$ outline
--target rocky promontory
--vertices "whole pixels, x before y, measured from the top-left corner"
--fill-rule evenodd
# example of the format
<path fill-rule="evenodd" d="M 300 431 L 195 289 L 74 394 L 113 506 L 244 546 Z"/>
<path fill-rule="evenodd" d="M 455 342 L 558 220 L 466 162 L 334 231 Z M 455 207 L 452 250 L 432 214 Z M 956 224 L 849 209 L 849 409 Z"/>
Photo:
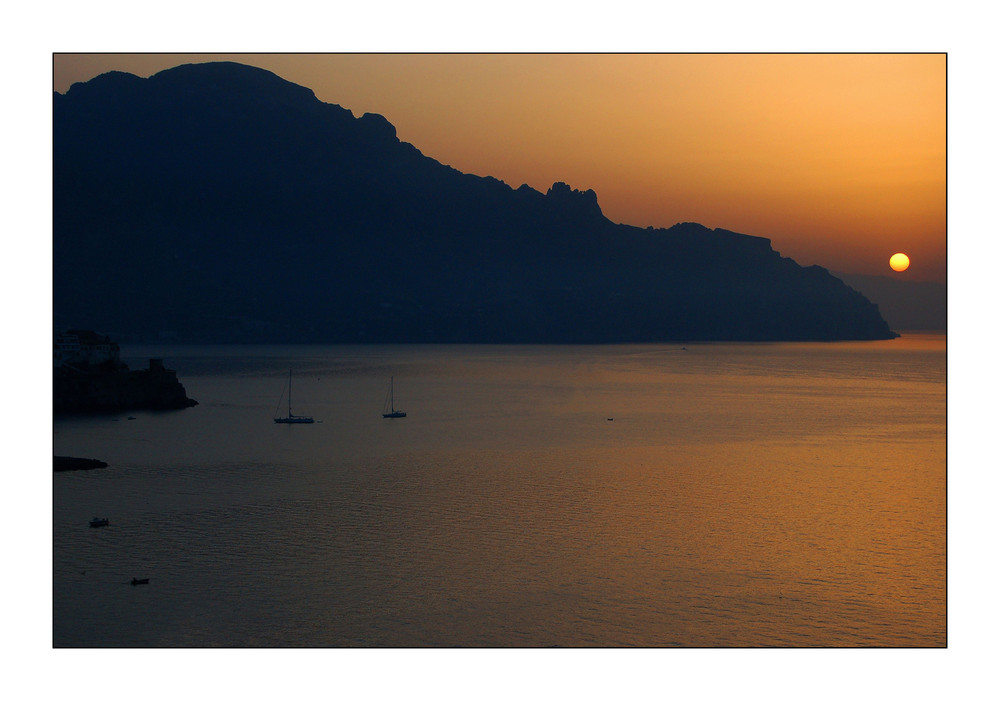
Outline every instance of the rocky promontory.
<path fill-rule="evenodd" d="M 172 410 L 196 406 L 198 402 L 188 397 L 186 391 L 173 370 L 165 368 L 161 360 L 151 358 L 148 369 L 132 371 L 125 364 L 111 362 L 94 365 L 79 365 L 69 364 L 56 367 L 54 371 L 54 410 L 56 414 L 67 413 L 110 413 L 140 409 L 157 410 Z"/>

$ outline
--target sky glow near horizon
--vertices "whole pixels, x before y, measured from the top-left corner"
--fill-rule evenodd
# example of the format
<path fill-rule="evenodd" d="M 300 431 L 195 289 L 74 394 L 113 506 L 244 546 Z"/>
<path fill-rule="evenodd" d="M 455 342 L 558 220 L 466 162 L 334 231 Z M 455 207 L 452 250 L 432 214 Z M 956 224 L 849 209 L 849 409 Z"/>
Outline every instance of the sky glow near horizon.
<path fill-rule="evenodd" d="M 366 112 L 380 113 L 396 126 L 398 136 L 432 158 L 464 172 L 495 177 L 516 188 L 524 183 L 543 192 L 560 180 L 579 190 L 593 189 L 605 215 L 613 221 L 636 226 L 668 227 L 683 220 L 769 238 L 776 250 L 804 265 L 820 265 L 836 272 L 887 275 L 887 256 L 904 249 L 912 260 L 902 279 L 946 281 L 946 58 L 944 54 L 54 54 L 54 89 L 58 92 L 112 69 L 145 77 L 178 64 L 228 59 L 263 68 L 314 91 L 318 99 L 350 109 L 357 117 Z"/>

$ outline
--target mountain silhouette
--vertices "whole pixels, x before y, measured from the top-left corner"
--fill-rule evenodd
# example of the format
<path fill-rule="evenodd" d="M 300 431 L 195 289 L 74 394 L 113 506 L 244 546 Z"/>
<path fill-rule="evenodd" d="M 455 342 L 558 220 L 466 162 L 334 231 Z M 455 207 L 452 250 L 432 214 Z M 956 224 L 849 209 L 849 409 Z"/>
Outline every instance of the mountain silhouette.
<path fill-rule="evenodd" d="M 178 66 L 145 79 L 113 71 L 54 95 L 54 323 L 57 328 L 94 328 L 125 341 L 174 339 L 192 342 L 633 342 L 643 341 L 880 339 L 894 336 L 874 304 L 821 267 L 803 267 L 773 250 L 769 240 L 685 222 L 663 230 L 616 224 L 604 217 L 595 193 L 556 183 L 545 193 L 461 172 L 431 159 L 397 137 L 394 126 L 378 114 L 353 115 L 348 109 L 319 101 L 311 91 L 259 68 L 224 62 Z"/>

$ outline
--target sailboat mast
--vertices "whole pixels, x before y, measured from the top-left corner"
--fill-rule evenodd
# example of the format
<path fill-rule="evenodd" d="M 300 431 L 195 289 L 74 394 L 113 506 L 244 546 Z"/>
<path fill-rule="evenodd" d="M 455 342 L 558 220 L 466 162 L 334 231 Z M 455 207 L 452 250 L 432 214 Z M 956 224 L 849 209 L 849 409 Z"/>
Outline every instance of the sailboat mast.
<path fill-rule="evenodd" d="M 291 404 L 291 378 L 292 372 L 290 368 L 289 373 L 289 377 L 288 400 L 288 415 L 290 419 L 292 417 Z"/>
<path fill-rule="evenodd" d="M 395 379 L 391 375 L 390 380 L 390 411 L 394 413 L 394 384 L 393 380 Z"/>

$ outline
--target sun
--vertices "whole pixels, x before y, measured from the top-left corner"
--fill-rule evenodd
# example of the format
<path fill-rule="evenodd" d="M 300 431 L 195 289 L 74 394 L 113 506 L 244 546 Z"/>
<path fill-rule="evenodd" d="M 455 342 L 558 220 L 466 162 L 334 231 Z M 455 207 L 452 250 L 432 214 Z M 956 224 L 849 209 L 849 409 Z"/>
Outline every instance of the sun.
<path fill-rule="evenodd" d="M 894 253 L 889 260 L 889 264 L 892 269 L 897 272 L 905 271 L 909 267 L 910 263 L 909 257 L 903 253 Z"/>

